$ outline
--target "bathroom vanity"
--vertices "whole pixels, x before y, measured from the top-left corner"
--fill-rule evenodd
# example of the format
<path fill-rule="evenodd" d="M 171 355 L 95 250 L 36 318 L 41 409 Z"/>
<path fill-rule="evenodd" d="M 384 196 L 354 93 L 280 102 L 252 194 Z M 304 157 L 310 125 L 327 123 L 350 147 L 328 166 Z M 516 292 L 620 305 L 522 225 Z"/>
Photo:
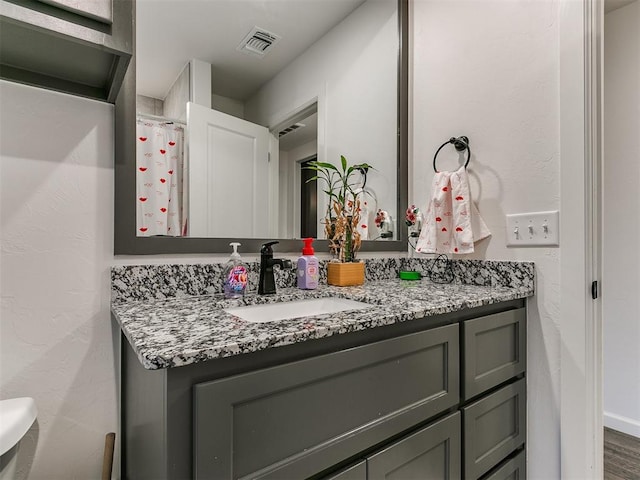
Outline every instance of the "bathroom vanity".
<path fill-rule="evenodd" d="M 246 303 L 290 301 L 304 297 L 340 297 L 370 303 L 370 309 L 252 324 L 223 311 L 229 304 L 215 295 L 114 303 L 112 310 L 122 329 L 123 478 L 210 479 L 233 478 L 295 479 L 310 478 L 352 479 L 386 478 L 392 471 L 404 478 L 525 478 L 526 397 L 526 326 L 525 299 L 533 289 L 401 281 L 395 279 L 370 282 L 361 287 L 323 287 L 311 292 L 283 289 L 274 297 L 247 296 Z"/>

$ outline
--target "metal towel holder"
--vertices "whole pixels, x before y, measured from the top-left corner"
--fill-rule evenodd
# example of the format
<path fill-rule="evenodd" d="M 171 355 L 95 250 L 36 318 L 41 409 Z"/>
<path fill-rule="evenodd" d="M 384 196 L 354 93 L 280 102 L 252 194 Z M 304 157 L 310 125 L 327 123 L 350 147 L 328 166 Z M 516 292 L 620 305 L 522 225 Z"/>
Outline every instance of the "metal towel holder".
<path fill-rule="evenodd" d="M 434 172 L 438 173 L 438 170 L 436 166 L 436 162 L 437 156 L 443 147 L 449 144 L 453 144 L 456 150 L 460 152 L 467 150 L 467 158 L 464 166 L 466 170 L 469 163 L 471 154 L 468 137 L 464 136 L 460 136 L 458 137 L 452 137 L 438 148 L 434 156 L 433 163 Z"/>

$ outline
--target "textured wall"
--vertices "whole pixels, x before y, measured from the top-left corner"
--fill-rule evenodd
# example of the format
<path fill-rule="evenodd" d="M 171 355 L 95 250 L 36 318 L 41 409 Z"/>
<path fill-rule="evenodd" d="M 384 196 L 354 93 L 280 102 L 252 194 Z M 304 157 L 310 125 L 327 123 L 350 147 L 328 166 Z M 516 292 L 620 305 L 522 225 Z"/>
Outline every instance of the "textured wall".
<path fill-rule="evenodd" d="M 186 105 L 190 98 L 190 68 L 188 62 L 181 73 L 165 96 L 164 101 L 163 115 L 168 118 L 180 120 L 186 122 Z"/>
<path fill-rule="evenodd" d="M 604 154 L 603 282 L 604 418 L 606 426 L 640 437 L 640 315 L 640 253 L 637 248 L 637 240 L 640 235 L 640 198 L 638 194 L 640 185 L 640 0 L 605 15 L 604 126 L 605 141 Z"/>
<path fill-rule="evenodd" d="M 528 1 L 415 0 L 413 6 L 413 122 L 411 199 L 413 203 L 425 208 L 433 174 L 432 161 L 436 149 L 451 136 L 465 135 L 469 137 L 473 154 L 469 168 L 471 188 L 480 210 L 493 235 L 478 245 L 473 258 L 528 260 L 536 262 L 537 294 L 528 304 L 528 393 L 529 425 L 528 430 L 529 478 L 546 480 L 560 477 L 560 416 L 559 248 L 505 248 L 505 214 L 559 209 L 559 155 L 558 26 L 558 2 L 542 0 Z M 456 169 L 458 157 L 451 146 L 438 156 L 438 168 L 442 170 Z"/>
<path fill-rule="evenodd" d="M 1 277 L 0 394 L 2 398 L 33 396 L 38 408 L 38 419 L 22 446 L 19 458 L 21 478 L 40 479 L 90 479 L 100 477 L 105 432 L 117 431 L 118 419 L 113 345 L 109 311 L 109 268 L 113 259 L 113 107 L 106 104 L 0 81 L 0 129 Z"/>
<path fill-rule="evenodd" d="M 164 108 L 162 100 L 146 96 L 140 95 L 136 95 L 136 113 L 148 114 L 151 115 L 162 116 Z"/>

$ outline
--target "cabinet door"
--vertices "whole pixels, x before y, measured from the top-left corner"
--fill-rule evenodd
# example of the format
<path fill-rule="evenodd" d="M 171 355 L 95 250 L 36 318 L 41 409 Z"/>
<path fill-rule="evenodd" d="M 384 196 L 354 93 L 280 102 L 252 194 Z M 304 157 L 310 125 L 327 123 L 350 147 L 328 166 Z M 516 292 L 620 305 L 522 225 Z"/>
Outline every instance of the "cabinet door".
<path fill-rule="evenodd" d="M 333 466 L 456 405 L 459 401 L 459 349 L 458 328 L 456 324 L 391 339 L 351 349 L 194 386 L 194 470 L 196 479 L 241 478 L 306 478 Z"/>
<path fill-rule="evenodd" d="M 466 401 L 493 387 L 498 385 L 525 371 L 526 365 L 526 316 L 525 309 L 521 308 L 466 321 L 463 324 L 464 351 L 463 374 L 463 396 Z"/>
<path fill-rule="evenodd" d="M 397 442 L 380 452 L 367 459 L 368 480 L 378 480 L 382 479 L 395 480 L 432 479 L 449 479 L 456 480 L 460 478 L 461 450 L 461 426 L 460 413 L 457 412 Z"/>
<path fill-rule="evenodd" d="M 336 474 L 331 475 L 328 477 L 323 478 L 323 480 L 367 480 L 367 472 L 366 461 L 364 460 L 355 465 L 343 470 Z"/>
<path fill-rule="evenodd" d="M 526 415 L 525 380 L 521 379 L 463 408 L 464 420 L 464 464 L 465 478 L 469 480 L 478 478 L 495 466 L 512 452 L 524 443 L 526 434 Z"/>
<path fill-rule="evenodd" d="M 526 480 L 526 470 L 525 451 L 523 450 L 516 456 L 506 461 L 493 472 L 483 480 Z"/>

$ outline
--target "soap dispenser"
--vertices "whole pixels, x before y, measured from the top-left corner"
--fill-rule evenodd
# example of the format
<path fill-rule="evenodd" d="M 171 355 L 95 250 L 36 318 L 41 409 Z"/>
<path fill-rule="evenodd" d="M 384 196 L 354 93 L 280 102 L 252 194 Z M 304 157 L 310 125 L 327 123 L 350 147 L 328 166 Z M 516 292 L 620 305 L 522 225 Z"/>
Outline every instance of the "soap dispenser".
<path fill-rule="evenodd" d="M 229 260 L 226 265 L 223 273 L 224 285 L 223 289 L 225 298 L 240 298 L 244 295 L 247 285 L 248 273 L 246 265 L 242 262 L 240 254 L 236 250 L 241 244 L 237 242 L 233 242 L 229 245 L 234 249 Z"/>
<path fill-rule="evenodd" d="M 297 262 L 297 286 L 301 289 L 314 289 L 318 287 L 319 268 L 318 261 L 314 254 L 314 250 L 312 246 L 313 238 L 306 238 L 302 240 L 305 244 L 302 250 L 302 255 Z"/>

